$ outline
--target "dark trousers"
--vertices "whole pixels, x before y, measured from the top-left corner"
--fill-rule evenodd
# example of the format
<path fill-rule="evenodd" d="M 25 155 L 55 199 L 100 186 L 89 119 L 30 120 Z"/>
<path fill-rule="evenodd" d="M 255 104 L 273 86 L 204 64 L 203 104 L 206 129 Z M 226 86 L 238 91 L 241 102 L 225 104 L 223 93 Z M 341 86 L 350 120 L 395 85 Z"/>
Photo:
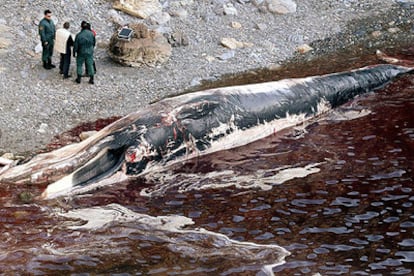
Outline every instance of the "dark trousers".
<path fill-rule="evenodd" d="M 89 77 L 93 77 L 95 72 L 94 73 L 93 63 L 93 59 L 92 55 L 82 55 L 78 54 L 76 57 L 77 69 L 77 73 L 78 77 L 83 75 L 82 74 L 83 64 L 87 63 L 86 64 L 87 69 Z"/>
<path fill-rule="evenodd" d="M 60 63 L 59 67 L 61 73 L 62 72 L 64 77 L 68 77 L 69 73 L 70 64 L 71 60 L 71 52 L 69 51 L 68 53 L 64 54 L 61 53 L 60 56 Z"/>
<path fill-rule="evenodd" d="M 50 61 L 51 63 L 51 59 L 53 54 L 54 42 L 49 40 L 48 45 L 43 45 L 42 57 L 42 61 L 48 63 Z"/>

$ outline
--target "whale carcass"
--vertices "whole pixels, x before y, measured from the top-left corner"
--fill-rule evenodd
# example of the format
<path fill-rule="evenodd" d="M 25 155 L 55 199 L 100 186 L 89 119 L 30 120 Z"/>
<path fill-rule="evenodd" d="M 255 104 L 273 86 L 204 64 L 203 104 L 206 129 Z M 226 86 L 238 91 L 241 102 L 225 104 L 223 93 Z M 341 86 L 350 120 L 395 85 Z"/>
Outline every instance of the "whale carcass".
<path fill-rule="evenodd" d="M 356 96 L 382 87 L 399 75 L 413 71 L 413 69 L 402 66 L 383 64 L 340 73 L 254 84 L 211 89 L 164 99 L 126 116 L 105 127 L 93 136 L 77 144 L 72 144 L 51 152 L 37 155 L 28 162 L 3 170 L 0 174 L 0 182 L 27 183 L 46 183 L 50 184 L 43 194 L 43 198 L 53 198 L 90 184 L 116 176 L 138 176 L 156 169 L 162 169 L 173 163 L 185 161 L 194 157 L 247 144 L 308 120 L 329 108 L 334 108 L 345 103 Z"/>

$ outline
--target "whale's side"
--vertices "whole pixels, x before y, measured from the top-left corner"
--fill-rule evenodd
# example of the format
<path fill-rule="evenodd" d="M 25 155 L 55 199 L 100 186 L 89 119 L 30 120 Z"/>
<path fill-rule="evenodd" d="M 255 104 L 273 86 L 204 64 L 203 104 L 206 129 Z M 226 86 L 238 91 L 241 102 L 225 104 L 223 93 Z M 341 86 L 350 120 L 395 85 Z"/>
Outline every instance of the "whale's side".
<path fill-rule="evenodd" d="M 410 68 L 388 65 L 382 65 L 353 71 L 300 79 L 293 79 L 249 85 L 220 88 L 180 96 L 165 100 L 158 106 L 163 107 L 170 106 L 168 113 L 161 110 L 156 114 L 152 114 L 151 119 L 162 113 L 163 115 L 155 121 L 164 122 L 151 127 L 147 127 L 142 135 L 138 138 L 139 142 L 131 146 L 126 152 L 135 157 L 127 162 L 127 172 L 133 174 L 141 173 L 143 167 L 148 168 L 154 165 L 162 165 L 166 162 L 183 156 L 187 158 L 216 151 L 240 146 L 265 137 L 284 128 L 296 125 L 329 108 L 334 108 L 349 101 L 356 96 L 380 88 L 400 74 L 410 72 Z M 147 119 L 139 119 L 134 124 L 137 129 L 144 125 L 148 126 Z"/>
<path fill-rule="evenodd" d="M 170 164 L 212 152 L 244 145 L 265 137 L 288 127 L 294 126 L 311 118 L 327 109 L 336 107 L 347 102 L 356 96 L 382 87 L 401 74 L 413 72 L 412 68 L 393 65 L 377 65 L 356 70 L 319 76 L 239 86 L 226 87 L 206 90 L 164 99 L 134 113 L 128 115 L 101 130 L 97 134 L 78 144 L 68 146 L 52 152 L 39 155 L 27 163 L 3 170 L 0 176 L 0 181 L 40 183 L 50 183 L 44 194 L 45 198 L 63 195 L 68 191 L 109 177 L 118 171 L 126 175 L 138 175 L 149 172 L 153 169 L 164 168 Z"/>

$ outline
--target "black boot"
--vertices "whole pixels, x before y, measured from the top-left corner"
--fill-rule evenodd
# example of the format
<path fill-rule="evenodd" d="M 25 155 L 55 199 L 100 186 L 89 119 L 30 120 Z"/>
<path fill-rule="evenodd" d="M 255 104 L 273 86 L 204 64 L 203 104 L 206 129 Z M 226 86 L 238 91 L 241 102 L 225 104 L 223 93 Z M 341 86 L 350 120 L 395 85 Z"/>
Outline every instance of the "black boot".
<path fill-rule="evenodd" d="M 43 67 L 48 70 L 51 69 L 51 68 L 48 63 L 48 62 L 43 61 Z"/>
<path fill-rule="evenodd" d="M 48 64 L 50 68 L 51 69 L 56 67 L 57 66 L 53 65 L 51 60 L 49 57 L 48 62 Z"/>
<path fill-rule="evenodd" d="M 77 82 L 75 83 L 79 83 L 77 84 L 81 83 L 81 76 L 79 75 L 77 75 L 77 77 L 75 81 Z"/>
<path fill-rule="evenodd" d="M 92 75 L 89 80 L 89 84 L 94 84 L 94 78 Z"/>

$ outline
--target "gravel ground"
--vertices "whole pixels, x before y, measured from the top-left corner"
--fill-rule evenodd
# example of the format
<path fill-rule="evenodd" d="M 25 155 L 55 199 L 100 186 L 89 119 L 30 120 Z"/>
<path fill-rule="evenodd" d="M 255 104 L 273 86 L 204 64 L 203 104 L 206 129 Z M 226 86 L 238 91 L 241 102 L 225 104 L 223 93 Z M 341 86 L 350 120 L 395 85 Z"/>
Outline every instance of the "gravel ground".
<path fill-rule="evenodd" d="M 63 1 L 19 1 L 3 0 L 0 12 L 0 90 L 0 153 L 10 152 L 23 154 L 41 149 L 56 135 L 83 123 L 101 118 L 125 115 L 161 98 L 179 93 L 186 90 L 193 90 L 205 80 L 213 81 L 226 74 L 236 74 L 260 68 L 272 68 L 291 59 L 310 59 L 336 50 L 359 45 L 369 51 L 388 46 L 395 46 L 413 41 L 412 21 L 414 1 L 404 0 L 296 0 L 297 12 L 283 15 L 273 14 L 257 5 L 264 1 L 206 0 L 161 1 L 164 11 L 169 12 L 178 1 L 188 16 L 174 17 L 160 26 L 152 19 L 141 20 L 113 10 L 110 1 L 89 1 L 83 0 Z M 43 17 L 43 9 L 51 9 L 59 27 L 65 20 L 72 23 L 72 32 L 77 33 L 81 20 L 89 20 L 97 33 L 98 44 L 95 55 L 98 72 L 95 78 L 95 85 L 90 85 L 84 77 L 82 84 L 76 84 L 73 79 L 63 80 L 56 70 L 43 70 L 40 55 L 33 50 L 39 42 L 36 23 Z M 189 46 L 173 48 L 172 55 L 167 63 L 154 67 L 143 66 L 139 68 L 123 67 L 111 61 L 107 53 L 109 38 L 115 30 L 114 21 L 127 23 L 144 22 L 152 29 L 165 33 L 181 31 L 189 38 Z M 253 46 L 232 51 L 219 44 L 222 37 L 231 37 L 243 42 L 253 43 Z M 237 11 L 237 15 L 223 15 L 223 4 L 232 2 Z M 312 51 L 303 55 L 297 54 L 297 46 L 307 44 L 313 47 Z M 230 26 L 233 21 L 239 22 L 243 28 L 235 29 Z M 54 54 L 54 63 L 58 64 L 58 55 Z M 75 75 L 74 60 L 70 71 Z M 7 40 L 12 43 L 7 47 Z M 224 55 L 229 58 L 220 59 Z"/>

